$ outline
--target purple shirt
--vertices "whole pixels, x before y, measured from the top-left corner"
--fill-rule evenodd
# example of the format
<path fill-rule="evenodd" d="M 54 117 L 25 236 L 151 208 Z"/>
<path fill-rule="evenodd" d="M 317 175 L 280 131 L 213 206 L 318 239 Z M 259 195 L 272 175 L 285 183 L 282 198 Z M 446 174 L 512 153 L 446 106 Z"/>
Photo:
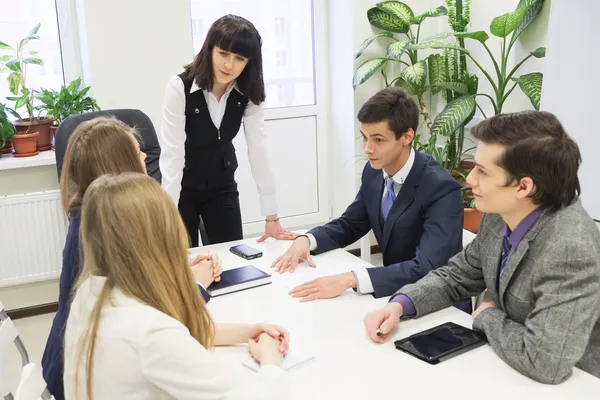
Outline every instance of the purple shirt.
<path fill-rule="evenodd" d="M 529 230 L 539 218 L 543 211 L 543 207 L 538 207 L 520 222 L 513 232 L 511 231 L 507 224 L 498 238 L 508 237 L 512 252 L 516 250 L 519 244 Z M 413 302 L 406 294 L 398 294 L 389 301 L 396 302 L 402 305 L 403 309 L 402 317 L 408 318 L 416 316 L 416 310 Z M 504 265 L 499 269 L 498 278 L 498 283 L 499 281 Z"/>

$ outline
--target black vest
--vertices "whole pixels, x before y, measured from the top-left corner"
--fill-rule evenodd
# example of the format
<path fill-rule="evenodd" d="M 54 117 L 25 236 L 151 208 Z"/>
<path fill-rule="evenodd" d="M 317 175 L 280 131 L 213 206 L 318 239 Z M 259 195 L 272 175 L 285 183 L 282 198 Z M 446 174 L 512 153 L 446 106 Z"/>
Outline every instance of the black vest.
<path fill-rule="evenodd" d="M 198 90 L 190 94 L 193 80 L 186 72 L 179 75 L 183 82 L 186 102 L 185 109 L 186 122 L 185 127 L 186 136 L 185 147 L 185 163 L 182 181 L 182 186 L 202 190 L 213 189 L 234 180 L 234 174 L 238 164 L 232 141 L 240 129 L 242 118 L 249 99 L 235 89 L 230 92 L 221 125 L 218 129 L 212 121 L 203 90 Z"/>

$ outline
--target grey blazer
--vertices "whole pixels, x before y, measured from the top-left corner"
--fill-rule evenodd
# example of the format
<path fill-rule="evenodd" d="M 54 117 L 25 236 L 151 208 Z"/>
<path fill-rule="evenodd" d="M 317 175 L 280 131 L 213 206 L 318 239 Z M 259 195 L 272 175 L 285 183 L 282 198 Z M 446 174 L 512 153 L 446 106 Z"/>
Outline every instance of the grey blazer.
<path fill-rule="evenodd" d="M 516 250 L 510 254 L 500 280 L 499 290 L 496 289 L 503 239 L 499 237 L 505 224 L 499 215 L 484 215 L 477 237 L 463 251 L 452 258 L 447 266 L 432 271 L 416 283 L 405 286 L 395 294 L 406 294 L 414 303 L 418 317 L 452 305 L 459 299 L 477 295 L 485 290 L 498 307 L 486 309 L 473 321 L 473 328 L 485 333 L 492 348 L 505 362 L 524 375 L 544 383 L 560 383 L 570 377 L 574 365 L 600 379 L 600 232 L 578 200 L 555 213 L 544 212 L 521 241 Z"/>

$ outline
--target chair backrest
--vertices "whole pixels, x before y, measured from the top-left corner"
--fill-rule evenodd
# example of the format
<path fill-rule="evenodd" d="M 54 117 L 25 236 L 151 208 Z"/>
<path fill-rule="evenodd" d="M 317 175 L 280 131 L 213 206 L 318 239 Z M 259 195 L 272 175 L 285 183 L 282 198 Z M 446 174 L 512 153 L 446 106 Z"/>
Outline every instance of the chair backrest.
<path fill-rule="evenodd" d="M 14 396 L 10 393 L 6 387 L 0 387 L 0 394 L 4 399 L 25 400 L 38 400 L 41 398 L 45 400 L 53 398 L 48 391 L 46 383 L 43 377 L 42 372 L 36 364 L 30 362 L 27 352 L 21 340 L 18 336 L 17 330 L 13 322 L 8 316 L 1 301 L 0 304 L 0 378 L 3 378 L 3 369 L 11 346 L 15 344 L 22 358 L 22 368 L 20 380 Z"/>
<path fill-rule="evenodd" d="M 112 116 L 132 127 L 136 128 L 140 133 L 142 137 L 142 151 L 146 153 L 146 166 L 148 175 L 154 178 L 160 183 L 161 181 L 161 173 L 159 168 L 160 146 L 156 132 L 151 120 L 146 114 L 139 110 L 135 109 L 117 109 L 113 110 L 105 110 L 74 115 L 67 118 L 61 122 L 57 129 L 55 141 L 55 149 L 58 177 L 60 181 L 63 161 L 68 141 L 70 137 L 80 123 L 95 118 Z"/>

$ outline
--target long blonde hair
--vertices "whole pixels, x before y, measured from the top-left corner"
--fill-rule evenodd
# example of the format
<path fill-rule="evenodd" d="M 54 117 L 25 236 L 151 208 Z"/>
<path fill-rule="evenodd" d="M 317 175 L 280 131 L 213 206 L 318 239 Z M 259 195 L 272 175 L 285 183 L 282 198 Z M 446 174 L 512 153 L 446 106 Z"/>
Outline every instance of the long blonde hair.
<path fill-rule="evenodd" d="M 82 365 L 82 356 L 86 353 L 87 398 L 92 399 L 92 375 L 94 364 L 94 352 L 102 309 L 114 289 L 119 289 L 125 294 L 178 320 L 189 329 L 190 334 L 207 349 L 212 346 L 214 335 L 214 326 L 193 277 L 187 254 L 188 236 L 178 211 L 172 201 L 155 180 L 143 174 L 133 173 L 124 173 L 119 175 L 105 175 L 94 181 L 87 190 L 83 200 L 81 231 L 84 264 L 78 286 L 92 275 L 106 277 L 106 282 L 91 313 L 89 329 L 80 342 L 76 365 Z M 75 392 L 77 394 L 78 370 L 75 377 Z"/>
<path fill-rule="evenodd" d="M 99 176 L 110 173 L 135 172 L 143 173 L 145 168 L 140 160 L 139 151 L 133 139 L 141 144 L 141 138 L 138 131 L 113 117 L 98 117 L 82 123 L 77 127 L 68 142 L 63 163 L 60 186 L 62 208 L 68 212 L 74 208 L 79 206 L 88 187 Z"/>

